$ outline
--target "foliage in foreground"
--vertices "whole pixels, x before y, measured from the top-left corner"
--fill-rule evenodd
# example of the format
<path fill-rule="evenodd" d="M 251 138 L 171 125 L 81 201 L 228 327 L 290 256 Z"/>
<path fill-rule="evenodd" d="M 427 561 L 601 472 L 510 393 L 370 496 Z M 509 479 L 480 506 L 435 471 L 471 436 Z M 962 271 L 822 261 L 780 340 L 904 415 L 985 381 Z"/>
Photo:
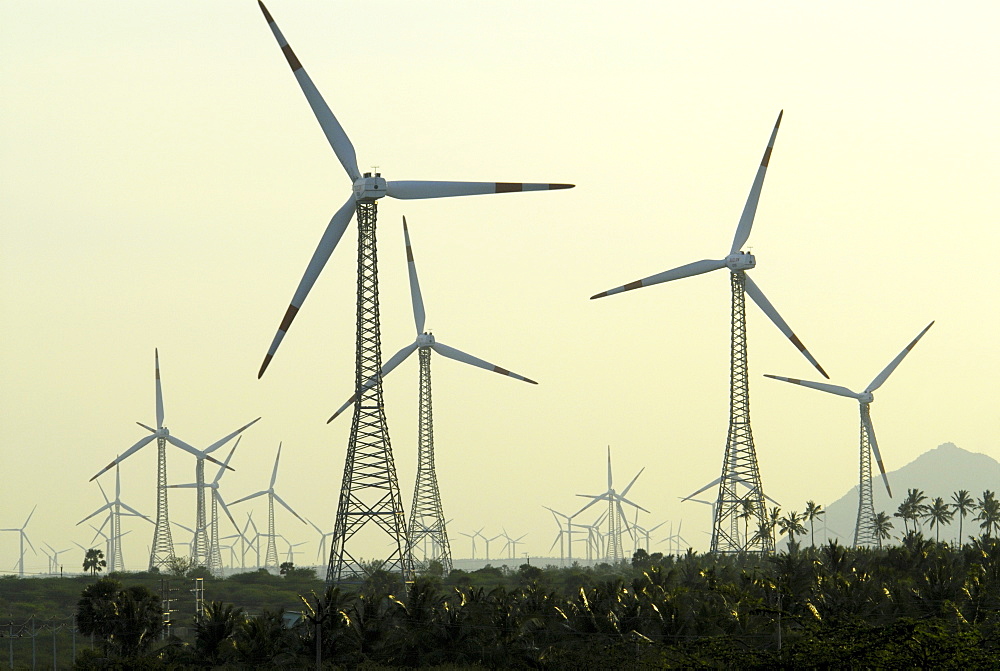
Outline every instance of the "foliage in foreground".
<path fill-rule="evenodd" d="M 523 566 L 519 572 L 497 572 L 492 586 L 474 584 L 480 576 L 456 571 L 446 579 L 425 575 L 404 589 L 385 590 L 378 579 L 354 592 L 339 588 L 303 592 L 297 609 L 305 618 L 288 628 L 277 610 L 250 615 L 234 606 L 214 602 L 195 626 L 193 639 L 145 648 L 111 642 L 121 633 L 112 633 L 103 651 L 106 663 L 93 656 L 80 660 L 83 669 L 127 659 L 127 666 L 233 668 L 305 668 L 320 662 L 328 667 L 559 668 L 709 667 L 790 668 L 821 666 L 955 668 L 1000 668 L 1000 541 L 987 536 L 956 549 L 913 533 L 899 546 L 885 550 L 849 549 L 834 542 L 815 550 L 796 547 L 772 557 L 686 555 L 674 558 L 637 552 L 631 565 L 560 569 Z M 91 598 L 120 599 L 122 590 L 97 582 Z"/>

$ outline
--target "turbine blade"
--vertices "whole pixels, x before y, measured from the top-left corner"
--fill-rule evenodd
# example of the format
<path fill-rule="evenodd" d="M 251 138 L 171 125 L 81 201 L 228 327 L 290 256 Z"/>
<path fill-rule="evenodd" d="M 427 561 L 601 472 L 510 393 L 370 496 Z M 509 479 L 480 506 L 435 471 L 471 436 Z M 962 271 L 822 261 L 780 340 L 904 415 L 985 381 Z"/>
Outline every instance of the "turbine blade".
<path fill-rule="evenodd" d="M 81 520 L 76 524 L 77 526 L 85 522 L 104 510 L 109 510 L 112 506 L 111 502 L 106 504 L 107 505 L 102 506 Z M 18 529 L 3 529 L 2 531 L 14 531 Z"/>
<path fill-rule="evenodd" d="M 873 451 L 886 488 L 890 498 L 892 497 L 891 490 L 888 481 L 882 458 L 880 453 L 872 424 L 868 413 L 863 413 L 864 421 L 867 431 L 869 439 L 869 443 Z"/>
<path fill-rule="evenodd" d="M 607 446 L 607 486 L 609 493 L 613 487 L 612 468 L 610 446 Z"/>
<path fill-rule="evenodd" d="M 713 487 L 718 486 L 721 481 L 721 477 L 717 478 L 696 491 L 681 499 L 683 501 L 688 500 L 704 491 Z"/>
<path fill-rule="evenodd" d="M 110 504 L 110 500 L 106 495 L 99 481 L 98 482 L 99 489 L 106 503 Z"/>
<path fill-rule="evenodd" d="M 304 524 L 307 524 L 305 520 L 297 513 L 275 493 L 272 493 L 275 500 L 276 500 L 291 513 Z"/>
<path fill-rule="evenodd" d="M 128 511 L 133 515 L 147 520 L 152 523 L 152 521 L 148 516 L 144 515 L 136 510 L 130 506 L 122 502 L 119 502 L 122 508 Z"/>
<path fill-rule="evenodd" d="M 573 515 L 575 516 L 578 515 L 596 503 L 602 500 L 606 500 L 605 496 L 600 496 L 596 497 L 590 497 L 592 498 L 591 502 L 587 504 Z M 589 496 L 587 495 L 578 495 L 576 496 Z"/>
<path fill-rule="evenodd" d="M 503 375 L 511 377 L 532 384 L 539 384 L 533 380 L 522 376 L 446 345 L 437 340 L 431 347 L 435 351 L 445 357 Z"/>
<path fill-rule="evenodd" d="M 431 181 L 387 181 L 387 196 L 399 199 L 419 199 L 515 192 L 530 191 L 540 191 L 573 188 L 573 184 L 533 183 L 471 182 Z"/>
<path fill-rule="evenodd" d="M 403 217 L 403 225 L 408 268 L 409 281 L 412 305 L 417 335 L 424 333 L 425 316 L 425 312 L 414 260 L 405 217 Z"/>
<path fill-rule="evenodd" d="M 199 487 L 198 483 L 184 483 L 182 484 L 177 484 L 167 485 L 167 488 L 195 488 Z"/>
<path fill-rule="evenodd" d="M 161 384 L 158 357 L 158 349 L 154 349 L 155 369 L 155 394 L 156 412 L 157 428 L 162 428 L 164 413 Z"/>
<path fill-rule="evenodd" d="M 262 2 L 258 2 L 261 10 L 310 106 L 330 144 L 353 183 L 361 177 L 357 164 L 356 152 L 346 133 L 326 103 L 280 31 L 277 25 Z"/>
<path fill-rule="evenodd" d="M 151 441 L 157 436 L 153 435 L 150 435 L 141 439 L 95 475 L 89 480 L 92 481 L 114 466 L 133 454 Z"/>
<path fill-rule="evenodd" d="M 779 114 L 773 129 L 767 146 L 753 183 L 736 231 L 730 254 L 734 254 L 739 251 L 747 240 L 750 234 L 759 200 L 765 175 L 783 113 L 783 109 Z"/>
<path fill-rule="evenodd" d="M 213 495 L 215 496 L 216 500 L 227 516 L 230 520 L 236 530 L 239 532 L 239 528 L 228 507 L 222 498 L 218 490 L 213 490 Z"/>
<path fill-rule="evenodd" d="M 637 474 L 625 489 L 620 493 L 623 498 L 628 492 L 642 473 L 644 470 L 644 466 Z"/>
<path fill-rule="evenodd" d="M 267 490 L 263 490 L 256 493 L 250 495 L 231 502 L 230 505 L 235 505 L 244 501 L 255 498 L 268 493 Z M 253 525 L 256 531 L 255 524 Z"/>
<path fill-rule="evenodd" d="M 211 484 L 217 486 L 217 484 L 220 480 L 226 469 L 232 470 L 228 465 L 240 441 L 241 437 L 240 437 L 231 449 L 224 462 L 213 480 Z"/>
<path fill-rule="evenodd" d="M 238 435 L 261 419 L 259 416 L 258 418 L 248 423 L 207 447 L 204 451 L 206 453 L 210 453 L 221 447 L 234 437 Z"/>
<path fill-rule="evenodd" d="M 745 291 L 751 298 L 781 331 L 825 378 L 830 379 L 825 371 L 797 337 L 759 288 L 748 275 L 745 275 Z"/>
<path fill-rule="evenodd" d="M 911 343 L 904 348 L 896 358 L 892 360 L 889 364 L 868 386 L 865 392 L 873 392 L 878 389 L 923 336 L 935 322 L 933 321 L 925 327 Z"/>
<path fill-rule="evenodd" d="M 639 505 L 624 497 L 619 495 L 617 498 L 617 501 L 626 503 L 636 508 L 645 512 L 649 513 L 650 511 Z"/>
<path fill-rule="evenodd" d="M 273 489 L 276 479 L 282 444 L 283 443 L 279 442 L 279 447 L 276 456 L 275 463 L 273 468 L 272 475 L 270 481 L 269 489 Z"/>
<path fill-rule="evenodd" d="M 415 342 L 399 350 L 381 369 L 379 375 L 383 379 L 413 352 L 419 346 Z M 327 421 L 328 424 L 345 411 L 350 406 L 354 404 L 361 394 L 371 388 L 377 382 L 374 376 L 364 383 L 362 390 L 355 392 Z"/>
<path fill-rule="evenodd" d="M 631 290 L 701 274 L 726 267 L 725 260 L 711 260 L 707 259 L 688 264 L 669 270 L 593 295 L 591 300 Z"/>
<path fill-rule="evenodd" d="M 152 433 L 156 433 L 156 429 L 153 428 L 141 422 L 136 421 L 136 424 L 146 429 Z"/>
<path fill-rule="evenodd" d="M 858 399 L 860 395 L 845 387 L 841 386 L 803 380 L 773 375 L 765 373 L 765 377 L 774 379 L 814 389 L 849 398 Z"/>
<path fill-rule="evenodd" d="M 355 211 L 356 203 L 352 195 L 333 216 L 311 258 L 269 348 L 258 374 L 258 379 L 263 375 L 296 315 L 341 238 Z"/>

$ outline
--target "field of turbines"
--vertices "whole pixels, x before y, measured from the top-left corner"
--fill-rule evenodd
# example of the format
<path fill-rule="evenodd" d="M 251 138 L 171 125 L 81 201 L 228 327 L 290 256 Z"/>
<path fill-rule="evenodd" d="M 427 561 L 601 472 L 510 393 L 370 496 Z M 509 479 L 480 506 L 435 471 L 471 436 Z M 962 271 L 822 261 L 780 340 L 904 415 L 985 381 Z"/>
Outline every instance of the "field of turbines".
<path fill-rule="evenodd" d="M 313 1 L 125 8 L 100 0 L 91 12 L 58 0 L 57 11 L 3 6 L 0 21 L 12 29 L 0 56 L 20 66 L 3 73 L 4 222 L 0 312 L 9 324 L 0 357 L 5 482 L 0 491 L 0 609 L 7 609 L 9 666 L 191 665 L 280 666 L 435 665 L 579 667 L 583 660 L 659 666 L 830 664 L 991 666 L 999 653 L 1000 446 L 994 433 L 1000 313 L 989 308 L 990 265 L 975 260 L 1000 243 L 996 225 L 1000 97 L 990 82 L 1000 10 L 991 7 L 857 14 L 790 5 L 717 11 L 669 3 L 580 8 L 395 3 L 360 12 Z M 830 395 L 858 401 L 855 416 Z"/>

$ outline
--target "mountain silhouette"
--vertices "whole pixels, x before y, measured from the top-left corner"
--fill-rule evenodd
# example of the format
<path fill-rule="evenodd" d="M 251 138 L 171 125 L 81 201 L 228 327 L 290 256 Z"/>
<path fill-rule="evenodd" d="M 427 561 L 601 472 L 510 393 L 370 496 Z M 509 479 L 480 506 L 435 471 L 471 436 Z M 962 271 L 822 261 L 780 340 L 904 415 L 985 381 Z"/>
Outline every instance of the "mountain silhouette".
<path fill-rule="evenodd" d="M 908 464 L 887 474 L 894 498 L 889 498 L 873 460 L 873 501 L 875 513 L 884 512 L 891 518 L 907 495 L 907 489 L 921 489 L 927 498 L 923 503 L 930 503 L 935 497 L 942 497 L 946 503 L 952 503 L 952 494 L 961 489 L 968 490 L 973 500 L 979 500 L 986 489 L 1000 493 L 1000 463 L 986 454 L 969 452 L 949 442 L 926 452 Z M 824 507 L 826 513 L 815 522 L 816 545 L 835 539 L 843 545 L 850 545 L 853 540 L 858 507 L 859 489 L 856 485 L 842 497 Z M 943 526 L 940 531 L 940 540 L 952 542 L 958 538 L 959 525 L 957 514 L 951 524 Z M 892 538 L 887 542 L 895 544 L 904 532 L 903 520 L 893 516 Z M 963 533 L 967 541 L 969 535 L 979 533 L 978 525 L 971 519 L 974 514 L 964 518 Z M 933 538 L 934 533 L 924 522 L 922 530 L 925 536 Z M 810 541 L 806 522 L 807 534 L 798 540 L 805 547 Z"/>

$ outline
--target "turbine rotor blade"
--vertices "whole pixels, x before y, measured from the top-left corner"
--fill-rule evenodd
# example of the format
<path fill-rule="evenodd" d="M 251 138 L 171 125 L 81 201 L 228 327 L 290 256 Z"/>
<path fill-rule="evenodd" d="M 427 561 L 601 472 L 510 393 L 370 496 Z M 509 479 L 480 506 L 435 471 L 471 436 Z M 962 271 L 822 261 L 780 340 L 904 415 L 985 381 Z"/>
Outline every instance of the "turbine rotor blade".
<path fill-rule="evenodd" d="M 703 492 L 712 487 L 719 485 L 721 481 L 721 477 L 714 480 L 696 491 L 681 499 L 682 501 L 689 500 L 694 500 L 691 498 Z"/>
<path fill-rule="evenodd" d="M 650 511 L 639 505 L 622 496 L 618 496 L 616 501 L 626 503 L 636 508 L 645 512 L 649 513 Z"/>
<path fill-rule="evenodd" d="M 228 507 L 222 498 L 218 490 L 213 490 L 213 494 L 216 500 L 225 513 L 232 523 L 235 529 L 239 532 L 239 528 L 234 519 Z"/>
<path fill-rule="evenodd" d="M 783 113 L 783 109 L 779 114 L 773 129 L 767 146 L 753 183 L 736 231 L 730 254 L 734 254 L 740 251 L 750 234 L 759 200 L 765 175 Z"/>
<path fill-rule="evenodd" d="M 307 524 L 305 520 L 297 513 L 275 493 L 272 493 L 273 497 L 283 506 L 298 519 L 304 524 Z"/>
<path fill-rule="evenodd" d="M 92 481 L 134 453 L 153 440 L 157 436 L 153 435 L 149 435 L 141 439 L 95 475 L 89 480 Z"/>
<path fill-rule="evenodd" d="M 248 423 L 207 447 L 204 451 L 204 453 L 211 453 L 225 444 L 234 437 L 238 435 L 261 419 L 259 416 L 258 418 Z"/>
<path fill-rule="evenodd" d="M 387 181 L 387 196 L 399 199 L 418 199 L 476 195 L 530 191 L 541 191 L 572 188 L 573 184 L 533 183 L 471 182 L 431 181 L 412 180 L 408 181 Z"/>
<path fill-rule="evenodd" d="M 276 479 L 282 444 L 283 443 L 279 442 L 279 447 L 277 452 L 275 461 L 270 482 L 269 489 L 273 489 Z"/>
<path fill-rule="evenodd" d="M 157 428 L 162 428 L 164 416 L 164 412 L 158 358 L 158 349 L 154 349 L 155 369 L 155 392 L 156 412 Z"/>
<path fill-rule="evenodd" d="M 269 348 L 258 374 L 258 379 L 263 375 L 296 315 L 341 238 L 355 212 L 356 203 L 353 194 L 333 216 L 311 258 Z"/>
<path fill-rule="evenodd" d="M 745 291 L 751 298 L 779 329 L 823 376 L 829 380 L 829 377 L 820 365 L 798 338 L 758 287 L 748 275 L 744 275 L 745 279 Z"/>
<path fill-rule="evenodd" d="M 361 177 L 358 167 L 355 149 L 343 128 L 330 109 L 284 37 L 263 3 L 258 3 L 271 30 L 285 56 L 287 61 L 328 141 L 353 183 Z"/>
<path fill-rule="evenodd" d="M 782 381 L 806 387 L 857 400 L 861 395 L 854 392 L 846 387 L 785 377 L 768 374 L 764 374 L 765 377 Z"/>
<path fill-rule="evenodd" d="M 380 370 L 379 377 L 384 378 L 413 352 L 418 348 L 418 344 L 415 342 L 399 350 Z M 345 411 L 350 406 L 356 402 L 360 395 L 375 385 L 377 378 L 373 377 L 364 383 L 362 390 L 357 392 L 348 399 L 327 421 L 328 424 Z"/>
<path fill-rule="evenodd" d="M 238 437 L 236 444 L 232 447 L 223 464 L 220 468 L 217 474 L 209 486 L 213 486 L 213 488 L 217 488 L 219 482 L 226 469 L 230 469 L 229 465 L 228 465 L 239 443 L 240 439 Z"/>
<path fill-rule="evenodd" d="M 625 489 L 621 492 L 621 496 L 624 497 L 635 483 L 638 478 L 644 470 L 644 466 L 637 474 Z"/>
<path fill-rule="evenodd" d="M 923 336 L 935 322 L 933 321 L 927 325 L 913 341 L 906 346 L 872 382 L 868 386 L 865 391 L 868 392 L 873 392 L 878 389 Z"/>
<path fill-rule="evenodd" d="M 869 443 L 873 451 L 886 488 L 890 498 L 892 497 L 891 490 L 888 481 L 882 458 L 880 453 L 869 413 L 863 412 L 864 423 L 869 437 Z M 868 404 L 865 404 L 867 410 Z"/>
<path fill-rule="evenodd" d="M 726 267 L 726 260 L 713 260 L 707 259 L 688 264 L 669 270 L 593 295 L 591 300 L 631 290 L 705 273 Z"/>
<path fill-rule="evenodd" d="M 505 369 L 446 345 L 439 341 L 435 341 L 431 346 L 434 351 L 448 358 L 503 375 L 508 376 L 532 384 L 539 384 L 535 381 L 517 374 Z"/>
<path fill-rule="evenodd" d="M 255 498 L 268 493 L 267 489 L 258 492 L 239 499 L 231 502 L 230 505 L 235 505 L 244 501 Z M 252 523 L 256 531 L 256 526 Z"/>
<path fill-rule="evenodd" d="M 403 226 L 407 259 L 411 300 L 417 335 L 424 333 L 425 316 L 425 312 L 418 279 L 405 217 L 403 217 Z"/>

